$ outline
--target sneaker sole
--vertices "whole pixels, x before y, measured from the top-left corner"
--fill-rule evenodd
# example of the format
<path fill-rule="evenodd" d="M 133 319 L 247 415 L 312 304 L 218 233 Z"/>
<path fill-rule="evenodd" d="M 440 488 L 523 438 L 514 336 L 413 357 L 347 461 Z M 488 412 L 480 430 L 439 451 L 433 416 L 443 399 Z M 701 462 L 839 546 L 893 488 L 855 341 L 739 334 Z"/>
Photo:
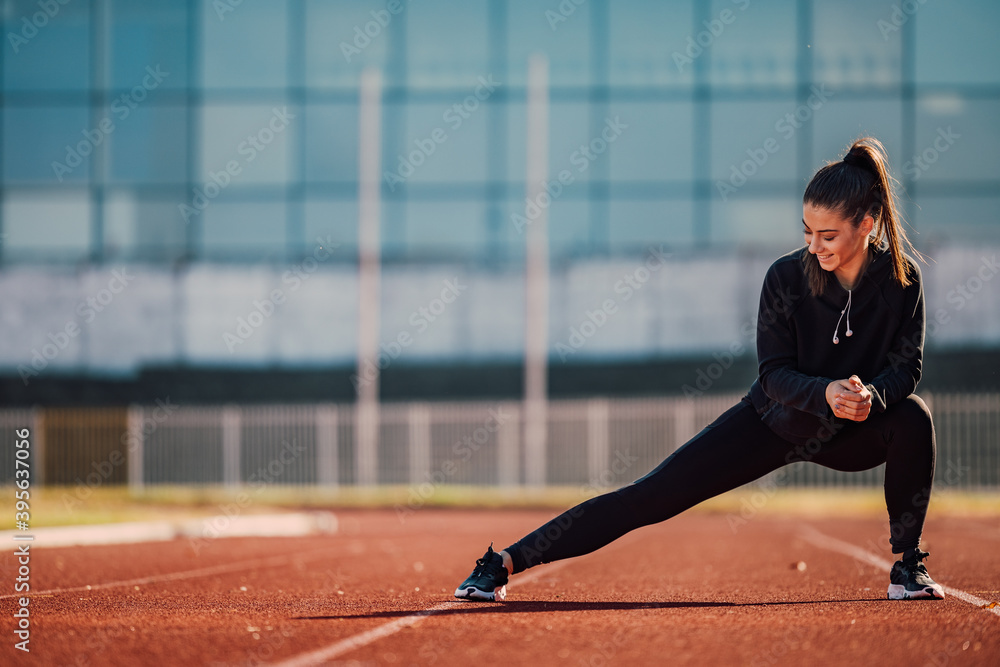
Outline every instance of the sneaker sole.
<path fill-rule="evenodd" d="M 501 586 L 498 590 L 490 591 L 486 591 L 470 586 L 469 587 L 459 588 L 454 592 L 454 597 L 459 599 L 472 600 L 497 601 L 504 601 L 506 597 L 506 586 Z"/>
<path fill-rule="evenodd" d="M 889 600 L 922 599 L 945 599 L 945 595 L 943 589 L 940 585 L 928 586 L 918 590 L 909 591 L 902 585 L 889 584 L 887 596 Z"/>

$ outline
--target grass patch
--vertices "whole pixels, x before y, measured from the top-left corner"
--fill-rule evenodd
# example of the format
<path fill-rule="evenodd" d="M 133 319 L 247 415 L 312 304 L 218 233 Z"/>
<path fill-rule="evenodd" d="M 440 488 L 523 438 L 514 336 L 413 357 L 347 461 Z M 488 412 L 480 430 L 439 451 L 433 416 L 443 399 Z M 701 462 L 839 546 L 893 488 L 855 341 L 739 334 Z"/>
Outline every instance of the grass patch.
<path fill-rule="evenodd" d="M 401 511 L 429 508 L 466 509 L 542 509 L 557 511 L 573 506 L 589 497 L 580 487 L 508 488 L 443 485 L 423 489 L 404 485 L 371 487 L 312 487 L 271 485 L 266 487 L 173 486 L 151 487 L 134 496 L 125 486 L 107 486 L 92 490 L 75 487 L 39 487 L 31 490 L 30 505 L 31 527 L 115 523 L 132 521 L 179 520 L 213 516 L 238 507 L 241 515 L 308 509 L 394 509 Z M 693 511 L 715 513 L 752 513 L 756 516 L 807 516 L 811 517 L 884 515 L 886 510 L 882 489 L 780 489 L 769 495 L 754 487 L 746 487 L 713 498 L 696 507 Z M 995 517 L 1000 515 L 1000 491 L 963 491 L 944 490 L 933 493 L 930 510 L 932 516 L 950 515 Z M 0 496 L 7 499 L 10 510 L 0 522 L 0 529 L 14 529 L 14 487 L 8 487 Z"/>

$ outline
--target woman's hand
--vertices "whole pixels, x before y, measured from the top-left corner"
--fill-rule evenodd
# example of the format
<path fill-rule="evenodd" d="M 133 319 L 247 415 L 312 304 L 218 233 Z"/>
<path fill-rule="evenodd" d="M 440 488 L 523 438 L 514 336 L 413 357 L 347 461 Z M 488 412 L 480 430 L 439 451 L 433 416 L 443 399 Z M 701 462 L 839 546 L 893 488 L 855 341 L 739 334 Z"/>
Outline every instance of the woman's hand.
<path fill-rule="evenodd" d="M 870 392 L 856 375 L 852 375 L 849 379 L 832 381 L 827 387 L 825 394 L 826 400 L 836 417 L 859 422 L 864 421 L 870 413 L 872 401 L 872 397 Z"/>

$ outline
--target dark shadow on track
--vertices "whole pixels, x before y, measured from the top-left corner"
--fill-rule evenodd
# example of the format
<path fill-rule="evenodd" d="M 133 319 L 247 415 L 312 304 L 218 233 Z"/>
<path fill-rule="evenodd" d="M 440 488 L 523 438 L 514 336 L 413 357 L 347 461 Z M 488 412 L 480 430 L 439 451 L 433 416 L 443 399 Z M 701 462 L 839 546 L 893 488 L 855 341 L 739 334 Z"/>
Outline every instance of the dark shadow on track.
<path fill-rule="evenodd" d="M 376 619 L 416 616 L 439 616 L 455 614 L 565 612 L 592 611 L 620 611 L 685 608 L 726 608 L 829 604 L 882 601 L 886 598 L 859 598 L 855 599 L 791 601 L 764 601 L 756 603 L 738 603 L 706 601 L 627 602 L 619 601 L 596 602 L 574 601 L 515 601 L 500 603 L 481 601 L 454 601 L 456 606 L 432 611 L 424 609 L 383 611 L 361 614 L 306 616 L 292 617 L 292 620 Z"/>

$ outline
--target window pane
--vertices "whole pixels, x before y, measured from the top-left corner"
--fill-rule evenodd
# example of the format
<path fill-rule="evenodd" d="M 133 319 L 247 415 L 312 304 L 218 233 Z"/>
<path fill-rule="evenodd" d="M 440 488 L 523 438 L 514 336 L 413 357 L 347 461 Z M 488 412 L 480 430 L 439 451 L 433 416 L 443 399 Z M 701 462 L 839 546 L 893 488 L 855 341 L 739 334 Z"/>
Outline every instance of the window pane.
<path fill-rule="evenodd" d="M 8 182 L 80 183 L 86 181 L 89 176 L 92 152 L 104 149 L 106 134 L 99 128 L 90 127 L 88 108 L 76 105 L 61 107 L 5 107 L 3 114 L 3 149 L 4 179 Z"/>
<path fill-rule="evenodd" d="M 391 42 L 400 32 L 405 13 L 409 11 L 410 3 L 400 0 L 398 13 L 389 12 L 387 0 L 309 0 L 306 5 L 306 66 L 307 86 L 343 86 L 354 88 L 358 85 L 360 71 L 369 65 L 385 71 Z"/>
<path fill-rule="evenodd" d="M 406 230 L 405 234 L 407 254 L 412 257 L 430 257 L 453 256 L 474 257 L 481 256 L 486 250 L 487 239 L 485 214 L 487 208 L 480 202 L 459 201 L 427 202 L 417 201 L 406 204 Z"/>
<path fill-rule="evenodd" d="M 694 67 L 685 61 L 684 51 L 691 32 L 692 18 L 692 3 L 688 0 L 643 0 L 629 3 L 608 3 L 610 26 L 610 80 L 612 85 L 669 85 L 692 84 Z"/>
<path fill-rule="evenodd" d="M 320 240 L 330 245 L 333 258 L 338 261 L 352 261 L 357 255 L 358 219 L 358 208 L 356 199 L 340 199 L 315 197 L 305 201 L 305 235 L 301 245 L 307 250 L 316 246 Z"/>
<path fill-rule="evenodd" d="M 305 143 L 306 161 L 306 179 L 312 181 L 357 182 L 358 146 L 358 107 L 354 104 L 325 104 L 323 105 L 310 105 L 307 110 L 306 121 L 308 139 Z"/>
<path fill-rule="evenodd" d="M 187 109 L 180 106 L 155 106 L 147 105 L 131 110 L 112 107 L 107 115 L 116 125 L 110 137 L 109 173 L 111 181 L 135 183 L 181 183 L 186 181 L 187 163 Z M 123 117 L 126 110 L 129 114 Z"/>
<path fill-rule="evenodd" d="M 654 102 L 648 103 L 612 102 L 609 116 L 601 131 L 608 130 L 608 137 L 616 137 L 610 148 L 611 177 L 615 180 L 632 180 L 645 181 L 674 179 L 688 181 L 692 179 L 692 157 L 691 140 L 693 120 L 692 115 L 692 102 Z M 592 153 L 586 157 L 592 165 L 595 161 L 605 159 L 596 154 L 604 137 L 599 134 L 591 139 Z"/>
<path fill-rule="evenodd" d="M 209 104 L 204 107 L 202 114 L 202 148 L 200 181 L 207 181 L 212 173 L 224 172 L 229 164 L 232 168 L 231 188 L 258 184 L 283 184 L 292 178 L 292 126 L 301 110 L 283 105 L 231 105 Z"/>
<path fill-rule="evenodd" d="M 769 180 L 794 178 L 796 173 L 797 143 L 802 126 L 811 121 L 813 111 L 806 106 L 801 112 L 792 96 L 783 100 L 762 102 L 747 101 L 731 102 L 715 102 L 711 107 L 711 174 L 716 183 L 716 194 L 721 195 L 718 181 L 742 191 L 743 187 Z M 737 194 L 727 189 L 727 198 Z"/>
<path fill-rule="evenodd" d="M 1000 5 L 992 0 L 954 0 L 947 3 L 922 3 L 913 17 L 916 23 L 915 35 L 916 57 L 916 83 L 977 84 L 996 84 L 1000 82 L 996 44 L 997 32 L 1000 27 Z"/>
<path fill-rule="evenodd" d="M 786 193 L 775 197 L 743 196 L 737 201 L 731 200 L 724 202 L 716 200 L 712 201 L 710 216 L 710 241 L 717 246 L 760 248 L 777 252 L 786 252 L 803 245 L 802 224 L 802 190 L 797 183 L 780 188 Z"/>
<path fill-rule="evenodd" d="M 610 244 L 612 252 L 644 252 L 648 245 L 653 244 L 657 246 L 661 243 L 672 246 L 690 246 L 694 243 L 693 224 L 693 207 L 690 200 L 664 199 L 635 200 L 616 198 L 610 202 Z"/>
<path fill-rule="evenodd" d="M 172 196 L 140 196 L 130 191 L 116 191 L 109 194 L 105 201 L 104 244 L 105 257 L 109 259 L 119 258 L 172 261 L 186 254 L 186 236 L 188 227 L 178 210 L 178 202 L 184 201 L 185 193 L 179 189 Z"/>
<path fill-rule="evenodd" d="M 919 195 L 915 198 L 917 203 L 909 217 L 918 233 L 913 236 L 913 241 L 923 248 L 933 244 L 957 244 L 972 245 L 981 247 L 1000 244 L 1000 196 L 970 196 L 952 197 Z"/>
<path fill-rule="evenodd" d="M 590 162 L 582 159 L 581 146 L 586 146 L 591 141 L 589 105 L 585 102 L 552 102 L 549 109 L 549 179 L 556 179 L 561 171 L 569 169 L 573 180 L 568 187 L 577 190 L 573 183 L 584 182 L 592 178 L 595 170 Z M 527 109 L 524 103 L 512 103 L 507 106 L 507 163 L 508 180 L 517 183 L 524 183 L 526 176 L 526 133 Z M 605 153 L 600 159 L 606 166 L 608 157 Z"/>
<path fill-rule="evenodd" d="M 813 2 L 813 80 L 825 82 L 835 89 L 853 85 L 895 85 L 901 80 L 901 62 L 902 40 L 900 31 L 882 31 L 880 22 L 888 19 L 892 8 L 889 4 L 865 0 L 844 0 L 837 2 Z"/>
<path fill-rule="evenodd" d="M 5 90 L 84 90 L 90 83 L 90 3 L 55 3 L 49 12 L 43 10 L 37 0 L 14 0 L 5 3 L 3 10 L 5 41 L 3 52 L 4 86 Z"/>
<path fill-rule="evenodd" d="M 561 197 L 554 200 L 547 210 L 548 218 L 548 240 L 551 257 L 556 260 L 568 257 L 579 257 L 589 254 L 592 249 L 590 226 L 590 202 L 565 197 Z M 496 254 L 508 259 L 517 259 L 525 256 L 528 229 L 531 223 L 525 216 L 526 209 L 524 196 L 508 199 L 503 208 L 498 238 L 503 247 L 497 249 Z"/>
<path fill-rule="evenodd" d="M 964 99 L 957 95 L 942 94 L 919 97 L 917 103 L 916 146 L 917 154 L 907 157 L 907 162 L 903 164 L 903 176 L 915 180 L 945 181 L 966 180 L 977 181 L 1000 180 L 1000 125 L 996 122 L 1000 116 L 1000 101 L 992 100 Z"/>
<path fill-rule="evenodd" d="M 690 37 L 699 45 L 708 44 L 705 53 L 700 56 L 710 58 L 709 79 L 715 85 L 749 86 L 793 85 L 795 81 L 796 51 L 795 41 L 797 35 L 795 3 L 777 2 L 768 3 L 745 0 L 714 0 L 707 27 L 703 22 Z M 698 52 L 692 46 L 692 53 Z"/>
<path fill-rule="evenodd" d="M 541 3 L 531 0 L 510 0 L 507 7 L 508 65 L 509 85 L 524 85 L 527 79 L 528 59 L 532 53 L 544 53 L 549 59 L 549 80 L 551 86 L 583 85 L 590 81 L 590 47 L 591 21 L 589 4 L 564 3 L 563 12 L 556 3 Z"/>
<path fill-rule="evenodd" d="M 414 183 L 441 182 L 481 182 L 487 178 L 487 137 L 489 108 L 475 97 L 465 98 L 456 95 L 452 103 L 411 103 L 406 106 L 406 134 L 403 145 L 391 152 L 384 170 L 396 174 L 402 181 Z M 455 111 L 453 104 L 458 104 L 464 111 L 460 114 Z M 393 190 L 396 181 L 388 184 Z"/>
<path fill-rule="evenodd" d="M 860 136 L 874 136 L 884 144 L 888 152 L 893 173 L 898 177 L 903 159 L 902 150 L 902 105 L 901 101 L 849 100 L 839 100 L 835 97 L 817 113 L 814 121 L 813 168 L 818 169 L 828 162 L 842 158 L 853 141 Z"/>
<path fill-rule="evenodd" d="M 206 208 L 202 216 L 202 250 L 205 257 L 224 259 L 238 258 L 243 259 L 276 260 L 285 257 L 287 208 L 283 202 L 264 200 L 265 201 L 214 202 Z"/>
<path fill-rule="evenodd" d="M 2 246 L 4 260 L 18 260 L 39 257 L 75 260 L 87 257 L 90 245 L 92 212 L 89 195 L 84 189 L 59 189 L 22 191 L 7 191 L 3 203 L 4 238 Z"/>
<path fill-rule="evenodd" d="M 464 0 L 460 4 L 448 0 L 422 0 L 406 4 L 406 27 L 407 65 L 410 84 L 415 87 L 444 86 L 474 87 L 478 77 L 490 74 L 488 59 L 489 29 L 488 5 L 486 0 Z"/>
<path fill-rule="evenodd" d="M 147 74 L 146 67 L 158 68 L 169 73 L 160 84 L 166 88 L 180 88 L 188 84 L 187 59 L 188 37 L 186 4 L 170 0 L 146 0 L 140 4 L 129 0 L 115 0 L 111 6 L 112 18 L 109 49 L 111 64 L 111 87 L 116 88 L 130 88 L 140 83 Z"/>
<path fill-rule="evenodd" d="M 288 9 L 285 3 L 253 2 L 247 0 L 234 7 L 227 3 L 203 0 L 201 15 L 202 24 L 203 86 L 210 88 L 259 88 L 284 86 L 287 78 L 287 15 Z"/>

